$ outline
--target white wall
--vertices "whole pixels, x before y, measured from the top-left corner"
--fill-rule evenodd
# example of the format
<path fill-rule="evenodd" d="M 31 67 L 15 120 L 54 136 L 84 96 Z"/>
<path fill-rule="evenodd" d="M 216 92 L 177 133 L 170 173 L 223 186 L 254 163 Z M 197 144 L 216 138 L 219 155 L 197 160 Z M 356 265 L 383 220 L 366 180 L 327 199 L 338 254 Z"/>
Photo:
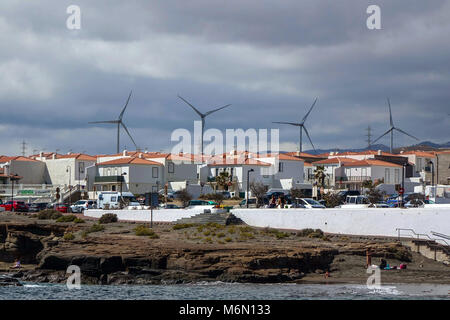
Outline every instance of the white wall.
<path fill-rule="evenodd" d="M 84 215 L 88 217 L 99 218 L 104 214 L 109 213 L 116 214 L 119 220 L 151 222 L 151 210 L 108 210 L 92 209 L 84 211 Z M 193 216 L 204 212 L 203 208 L 199 208 L 195 209 L 165 209 L 153 210 L 153 222 L 173 222 L 179 219 L 184 218 L 188 218 Z"/>
<path fill-rule="evenodd" d="M 397 236 L 396 228 L 407 228 L 414 229 L 416 233 L 421 233 L 430 234 L 431 231 L 439 232 L 445 234 L 450 234 L 450 208 L 411 208 L 407 209 L 391 208 L 349 209 L 233 209 L 232 213 L 239 218 L 251 226 L 298 230 L 306 228 L 322 229 L 324 232 L 341 234 L 360 235 Z"/>

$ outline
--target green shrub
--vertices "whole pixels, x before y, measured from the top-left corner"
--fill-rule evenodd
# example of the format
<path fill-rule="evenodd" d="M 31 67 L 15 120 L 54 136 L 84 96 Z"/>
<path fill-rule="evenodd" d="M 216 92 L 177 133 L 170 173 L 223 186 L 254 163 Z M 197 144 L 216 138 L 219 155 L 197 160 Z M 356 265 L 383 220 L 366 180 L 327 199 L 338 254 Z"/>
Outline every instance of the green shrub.
<path fill-rule="evenodd" d="M 177 230 L 181 229 L 190 228 L 195 226 L 195 224 L 185 223 L 183 224 L 177 224 L 172 227 L 174 229 L 172 230 Z"/>
<path fill-rule="evenodd" d="M 210 222 L 211 223 L 207 223 L 205 226 L 209 228 L 212 228 L 221 229 L 225 228 L 225 226 L 218 223 L 214 223 Z"/>
<path fill-rule="evenodd" d="M 248 226 L 244 226 L 239 228 L 241 233 L 248 232 L 253 232 L 254 230 L 254 229 Z"/>
<path fill-rule="evenodd" d="M 221 232 L 217 234 L 218 239 L 219 238 L 221 238 L 225 237 L 225 233 Z"/>
<path fill-rule="evenodd" d="M 99 220 L 100 225 L 101 224 L 114 223 L 118 221 L 117 215 L 112 213 L 106 213 L 108 214 L 103 214 Z"/>
<path fill-rule="evenodd" d="M 155 235 L 155 232 L 151 229 L 147 227 L 144 225 L 138 225 L 134 230 L 136 235 L 139 236 L 151 236 Z"/>
<path fill-rule="evenodd" d="M 208 236 L 212 233 L 208 230 L 206 230 L 203 234 L 203 235 Z"/>
<path fill-rule="evenodd" d="M 65 235 L 64 233 L 63 239 L 67 241 L 74 240 L 75 238 L 75 236 L 71 233 L 66 233 Z"/>
<path fill-rule="evenodd" d="M 230 234 L 234 234 L 236 232 L 236 228 L 234 226 L 230 226 L 232 227 L 229 227 L 228 232 Z"/>
<path fill-rule="evenodd" d="M 228 237 L 223 240 L 226 242 L 230 242 L 233 240 L 229 237 Z"/>
<path fill-rule="evenodd" d="M 60 212 L 52 209 L 46 209 L 41 211 L 36 215 L 38 219 L 43 220 L 48 220 L 53 219 L 55 220 L 61 217 L 62 215 Z"/>
<path fill-rule="evenodd" d="M 281 239 L 286 238 L 290 236 L 290 234 L 285 232 L 278 232 L 276 233 L 275 234 L 275 235 L 277 239 Z"/>
<path fill-rule="evenodd" d="M 77 218 L 72 221 L 75 223 L 85 223 L 85 220 L 84 220 L 80 218 Z"/>
<path fill-rule="evenodd" d="M 64 216 L 60 216 L 56 221 L 57 222 L 72 222 L 76 219 L 78 218 L 74 215 L 62 215 Z"/>
<path fill-rule="evenodd" d="M 248 232 L 241 232 L 241 238 L 244 239 L 254 239 L 254 235 L 252 233 Z"/>
<path fill-rule="evenodd" d="M 102 231 L 106 228 L 105 227 L 99 224 L 94 224 L 82 233 L 82 237 L 85 238 L 86 238 L 87 235 L 91 233 Z"/>

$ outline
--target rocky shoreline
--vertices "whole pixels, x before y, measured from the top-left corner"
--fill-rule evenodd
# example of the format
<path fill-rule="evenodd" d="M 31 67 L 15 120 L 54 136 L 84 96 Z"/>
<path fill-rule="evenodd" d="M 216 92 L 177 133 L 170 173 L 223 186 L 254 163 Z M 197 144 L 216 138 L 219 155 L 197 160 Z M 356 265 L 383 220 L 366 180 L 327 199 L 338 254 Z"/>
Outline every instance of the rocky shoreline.
<path fill-rule="evenodd" d="M 422 281 L 440 283 L 450 283 L 450 268 L 422 257 L 392 239 L 352 238 L 336 235 L 327 235 L 320 238 L 304 237 L 291 231 L 265 230 L 240 226 L 215 226 L 207 227 L 191 226 L 155 225 L 153 230 L 158 236 L 137 236 L 133 230 L 140 224 L 126 223 L 113 223 L 105 225 L 105 230 L 86 234 L 86 230 L 94 225 L 94 220 L 79 224 L 71 223 L 59 223 L 52 220 L 43 220 L 11 214 L 2 214 L 0 221 L 0 272 L 12 278 L 27 282 L 66 283 L 69 274 L 65 273 L 70 264 L 81 268 L 81 283 L 86 284 L 174 284 L 210 281 L 253 283 L 353 282 L 365 284 L 368 276 L 365 269 L 366 249 L 371 248 L 374 264 L 383 258 L 393 263 L 409 263 L 408 270 L 393 270 L 384 277 L 391 282 L 413 282 Z M 19 258 L 24 267 L 20 270 L 8 269 Z M 67 233 L 75 234 L 74 239 L 68 240 Z M 325 277 L 326 271 L 331 276 Z"/>

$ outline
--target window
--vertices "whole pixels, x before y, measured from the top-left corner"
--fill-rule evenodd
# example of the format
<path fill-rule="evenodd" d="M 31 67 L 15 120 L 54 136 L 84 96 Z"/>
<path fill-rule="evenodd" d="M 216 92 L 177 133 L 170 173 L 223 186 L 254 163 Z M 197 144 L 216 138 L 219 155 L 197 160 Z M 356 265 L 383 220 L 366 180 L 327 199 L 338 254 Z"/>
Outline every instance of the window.
<path fill-rule="evenodd" d="M 395 179 L 394 183 L 397 184 L 399 183 L 400 177 L 399 178 L 400 174 L 400 170 L 399 169 L 395 169 Z"/>
<path fill-rule="evenodd" d="M 111 169 L 107 169 L 107 176 L 111 176 Z"/>
<path fill-rule="evenodd" d="M 284 163 L 283 162 L 279 162 L 279 172 L 283 172 L 284 167 Z"/>
<path fill-rule="evenodd" d="M 217 177 L 219 173 L 219 169 L 217 167 L 215 170 L 215 176 Z"/>
<path fill-rule="evenodd" d="M 152 177 L 154 178 L 158 178 L 158 168 L 156 167 L 152 167 Z"/>
<path fill-rule="evenodd" d="M 169 162 L 168 165 L 168 173 L 174 173 L 174 164 L 173 162 Z"/>
<path fill-rule="evenodd" d="M 362 173 L 360 174 L 364 177 L 367 177 L 367 168 L 362 168 Z"/>
<path fill-rule="evenodd" d="M 84 162 L 80 162 L 79 165 L 79 173 L 84 173 L 85 165 L 85 163 Z"/>
<path fill-rule="evenodd" d="M 390 183 L 390 171 L 387 167 L 385 170 L 385 183 Z"/>

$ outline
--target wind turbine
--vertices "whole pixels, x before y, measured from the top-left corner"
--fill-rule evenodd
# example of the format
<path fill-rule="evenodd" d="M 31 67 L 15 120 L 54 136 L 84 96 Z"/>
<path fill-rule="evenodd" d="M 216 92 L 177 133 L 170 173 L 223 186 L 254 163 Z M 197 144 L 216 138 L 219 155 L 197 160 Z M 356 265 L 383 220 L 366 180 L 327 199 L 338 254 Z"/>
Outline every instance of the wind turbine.
<path fill-rule="evenodd" d="M 121 152 L 120 151 L 119 140 L 120 142 L 120 127 L 121 125 L 132 141 L 136 148 L 137 150 L 138 148 L 134 140 L 128 130 L 126 126 L 123 122 L 122 119 L 132 94 L 132 91 L 131 91 L 124 107 L 119 115 L 119 116 L 117 120 L 97 121 L 93 122 L 89 122 L 87 123 L 93 124 L 102 123 L 106 123 L 117 124 L 117 153 Z"/>
<path fill-rule="evenodd" d="M 225 108 L 231 105 L 231 104 L 226 105 L 219 108 L 208 111 L 209 112 L 202 113 L 190 103 L 179 95 L 178 96 L 178 97 L 191 107 L 200 117 L 202 122 L 201 142 L 201 153 L 203 156 L 203 133 L 205 125 L 205 118 L 209 115 L 215 112 Z"/>
<path fill-rule="evenodd" d="M 392 117 L 390 101 L 388 97 L 387 99 L 388 105 L 389 106 L 390 122 L 390 127 L 388 131 L 387 131 L 374 141 L 371 143 L 373 144 L 377 142 L 380 139 L 389 133 L 390 133 L 390 139 L 391 137 L 390 146 L 390 153 L 394 152 L 393 151 L 393 136 L 394 130 L 396 130 L 404 134 L 417 140 L 419 140 L 419 139 L 394 126 Z"/>
<path fill-rule="evenodd" d="M 302 136 L 303 130 L 304 130 L 314 150 L 315 151 L 316 151 L 308 132 L 304 124 L 306 120 L 316 103 L 318 98 L 316 98 L 307 113 L 299 123 L 289 122 L 272 122 L 275 123 L 282 124 L 286 124 L 299 127 L 301 129 L 300 130 L 299 151 L 302 152 Z"/>

